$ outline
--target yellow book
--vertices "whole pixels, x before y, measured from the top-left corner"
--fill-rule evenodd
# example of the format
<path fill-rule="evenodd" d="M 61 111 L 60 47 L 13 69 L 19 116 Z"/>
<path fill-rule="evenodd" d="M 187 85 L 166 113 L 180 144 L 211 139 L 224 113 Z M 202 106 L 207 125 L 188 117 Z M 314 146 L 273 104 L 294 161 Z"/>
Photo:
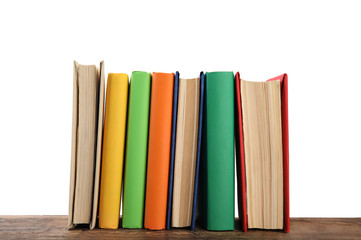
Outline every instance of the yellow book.
<path fill-rule="evenodd" d="M 108 78 L 105 110 L 104 133 L 103 142 L 102 163 L 100 189 L 99 214 L 99 227 L 102 228 L 117 229 L 119 224 L 122 179 L 123 165 L 124 148 L 126 124 L 127 112 L 128 90 L 128 75 L 120 73 L 109 73 Z"/>

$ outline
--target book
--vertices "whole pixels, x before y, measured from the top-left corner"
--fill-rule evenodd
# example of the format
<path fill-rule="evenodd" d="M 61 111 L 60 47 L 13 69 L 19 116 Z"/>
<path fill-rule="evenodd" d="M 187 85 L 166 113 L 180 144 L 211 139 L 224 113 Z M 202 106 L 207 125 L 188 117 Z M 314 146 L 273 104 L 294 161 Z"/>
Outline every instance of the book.
<path fill-rule="evenodd" d="M 178 70 L 175 74 L 174 82 L 173 95 L 172 119 L 172 123 L 171 144 L 171 154 L 170 159 L 169 174 L 168 193 L 167 206 L 167 210 L 166 229 L 169 230 L 171 226 L 172 213 L 173 193 L 174 171 L 175 154 L 176 150 L 176 141 L 177 125 L 178 103 L 179 81 L 179 74 Z"/>
<path fill-rule="evenodd" d="M 202 226 L 208 230 L 234 230 L 234 78 L 232 72 L 207 72 L 205 78 L 205 94 L 204 113 L 202 139 L 202 154 L 200 170 L 200 222 Z"/>
<path fill-rule="evenodd" d="M 199 78 L 185 79 L 180 77 L 179 82 L 178 109 L 175 157 L 174 166 L 173 201 L 172 206 L 172 227 L 187 227 L 191 225 L 193 201 L 195 172 L 197 151 L 198 123 L 199 105 Z"/>
<path fill-rule="evenodd" d="M 201 152 L 202 136 L 203 121 L 204 103 L 204 96 L 205 80 L 205 76 L 203 72 L 201 72 L 200 75 L 200 89 L 199 110 L 198 130 L 197 143 L 197 150 L 196 163 L 195 170 L 194 189 L 193 202 L 192 211 L 191 230 L 194 231 L 195 229 L 195 225 L 197 214 L 197 209 L 198 193 L 199 177 Z"/>
<path fill-rule="evenodd" d="M 246 181 L 248 227 L 250 228 L 279 229 L 283 229 L 283 213 L 282 150 L 281 106 L 280 91 L 280 81 L 264 82 L 249 82 L 242 80 L 241 87 L 243 122 L 245 159 Z"/>
<path fill-rule="evenodd" d="M 99 186 L 99 181 L 103 124 L 104 85 L 104 62 L 102 61 L 99 69 L 94 65 L 82 65 L 74 61 L 73 99 L 72 145 L 71 156 L 71 163 L 69 205 L 68 228 L 72 228 L 79 224 L 88 224 L 91 229 L 95 228 L 97 216 L 97 206 Z"/>
<path fill-rule="evenodd" d="M 169 169 L 170 155 L 171 135 L 172 113 L 172 103 L 173 95 L 174 73 L 153 73 L 152 78 L 151 103 L 150 112 L 149 134 L 148 153 L 147 175 L 146 190 L 144 226 L 147 229 L 158 230 L 165 229 L 166 222 L 167 200 Z"/>
<path fill-rule="evenodd" d="M 235 76 L 235 128 L 236 154 L 237 188 L 238 198 L 237 196 L 238 204 L 238 211 L 240 222 L 241 227 L 244 232 L 247 232 L 248 228 L 247 227 L 247 217 L 246 210 L 247 212 L 246 203 L 246 189 L 245 170 L 244 155 L 243 132 L 242 112 L 240 82 L 240 77 L 238 71 Z"/>
<path fill-rule="evenodd" d="M 109 73 L 108 76 L 105 112 L 104 129 L 101 176 L 100 186 L 99 207 L 99 227 L 102 228 L 117 229 L 119 225 L 120 209 L 121 193 L 123 166 L 124 146 L 127 115 L 128 91 L 128 75 L 120 73 Z"/>
<path fill-rule="evenodd" d="M 147 158 L 148 136 L 149 115 L 150 101 L 151 77 L 150 73 L 144 72 L 136 71 L 132 73 L 130 81 L 129 102 L 128 120 L 127 131 L 126 150 L 124 172 L 123 207 L 122 215 L 122 224 L 123 228 L 142 228 L 144 219 L 144 206 L 145 192 L 146 174 Z"/>
<path fill-rule="evenodd" d="M 283 229 L 289 233 L 289 210 L 288 157 L 288 94 L 287 90 L 288 80 L 286 74 L 277 77 L 265 82 L 250 82 L 241 80 L 238 73 L 236 75 L 236 91 L 241 97 L 237 96 L 238 132 L 235 136 L 238 138 L 236 147 L 238 152 L 237 156 L 238 170 L 238 184 L 242 186 L 238 198 L 241 203 L 240 216 L 242 220 L 243 230 L 247 232 L 247 228 L 268 229 Z"/>

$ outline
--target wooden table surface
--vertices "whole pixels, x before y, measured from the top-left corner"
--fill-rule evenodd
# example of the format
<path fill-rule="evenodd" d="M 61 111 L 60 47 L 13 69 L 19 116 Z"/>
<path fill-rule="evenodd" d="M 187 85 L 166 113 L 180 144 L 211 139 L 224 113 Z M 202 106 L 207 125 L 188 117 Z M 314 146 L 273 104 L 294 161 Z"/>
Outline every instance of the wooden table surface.
<path fill-rule="evenodd" d="M 151 238 L 164 239 L 172 238 L 193 239 L 233 239 L 237 238 L 244 239 L 361 239 L 361 218 L 291 218 L 291 233 L 286 233 L 278 231 L 250 230 L 247 234 L 239 230 L 238 222 L 236 219 L 236 230 L 220 232 L 218 231 L 206 231 L 198 227 L 194 233 L 187 229 L 174 229 L 167 231 L 153 231 L 141 229 L 136 230 L 124 229 L 111 230 L 97 229 L 91 230 L 84 228 L 79 229 L 67 230 L 67 216 L 0 216 L 0 239 L 147 239 Z"/>

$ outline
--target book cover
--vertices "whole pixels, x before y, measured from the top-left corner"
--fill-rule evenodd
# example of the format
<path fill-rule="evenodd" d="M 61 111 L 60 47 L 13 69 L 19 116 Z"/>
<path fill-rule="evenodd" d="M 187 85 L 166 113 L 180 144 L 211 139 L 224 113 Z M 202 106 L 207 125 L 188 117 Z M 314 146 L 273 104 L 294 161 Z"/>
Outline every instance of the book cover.
<path fill-rule="evenodd" d="M 205 84 L 205 92 L 204 115 L 202 139 L 202 154 L 200 172 L 200 223 L 208 230 L 234 230 L 234 78 L 232 72 L 213 72 L 206 73 Z"/>
<path fill-rule="evenodd" d="M 169 170 L 172 122 L 172 103 L 173 97 L 174 75 L 173 73 L 153 73 L 152 78 L 151 103 L 150 112 L 149 134 L 148 151 L 147 177 L 146 188 L 145 211 L 144 227 L 147 229 L 158 230 L 165 229 L 166 223 L 167 199 Z"/>
<path fill-rule="evenodd" d="M 125 135 L 127 115 L 128 91 L 128 75 L 120 73 L 109 73 L 108 78 L 106 99 L 105 112 L 104 134 L 103 143 L 102 161 L 99 205 L 99 227 L 102 228 L 116 229 L 119 225 L 120 208 L 123 165 Z"/>
<path fill-rule="evenodd" d="M 175 156 L 176 143 L 177 123 L 178 103 L 179 81 L 179 74 L 178 70 L 175 74 L 174 84 L 173 97 L 172 123 L 171 149 L 170 165 L 169 170 L 169 176 L 168 193 L 167 208 L 167 212 L 166 229 L 169 230 L 171 226 L 172 211 L 173 193 L 174 168 Z"/>
<path fill-rule="evenodd" d="M 136 71 L 132 73 L 130 81 L 129 104 L 127 134 L 125 163 L 124 170 L 124 181 L 122 223 L 123 228 L 143 228 L 145 189 L 146 172 L 147 158 L 148 136 L 149 113 L 151 78 L 151 73 Z"/>
<path fill-rule="evenodd" d="M 192 211 L 191 230 L 193 231 L 195 230 L 195 226 L 197 214 L 198 193 L 199 189 L 198 187 L 199 185 L 199 175 L 201 152 L 202 136 L 203 120 L 204 96 L 205 80 L 205 76 L 203 72 L 201 72 L 200 75 L 200 89 L 199 110 L 198 126 L 197 147 L 196 167 L 195 171 L 194 188 Z"/>
<path fill-rule="evenodd" d="M 240 91 L 241 82 L 239 72 L 237 72 L 235 76 L 235 129 L 236 151 L 236 155 L 237 177 L 237 190 L 238 194 L 237 198 L 238 202 L 238 210 L 241 228 L 246 233 L 248 229 L 247 223 L 247 219 L 246 196 L 246 190 L 245 167 L 244 151 L 243 132 L 242 113 L 241 90 Z"/>
<path fill-rule="evenodd" d="M 100 64 L 100 82 L 98 110 L 98 120 L 97 141 L 97 145 L 95 169 L 94 181 L 93 204 L 92 217 L 90 225 L 90 229 L 94 229 L 96 225 L 98 217 L 98 208 L 99 196 L 100 180 L 101 158 L 102 154 L 103 132 L 104 112 L 105 82 L 104 63 L 103 60 Z"/>

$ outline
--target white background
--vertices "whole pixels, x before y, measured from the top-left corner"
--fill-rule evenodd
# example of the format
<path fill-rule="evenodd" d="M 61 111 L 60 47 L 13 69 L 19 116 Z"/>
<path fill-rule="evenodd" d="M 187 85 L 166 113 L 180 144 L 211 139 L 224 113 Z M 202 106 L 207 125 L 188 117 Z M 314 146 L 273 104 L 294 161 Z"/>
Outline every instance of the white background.
<path fill-rule="evenodd" d="M 0 3 L 0 170 L 0 215 L 17 214 L 67 214 L 68 207 L 71 139 L 73 76 L 73 59 L 82 64 L 97 64 L 101 60 L 105 60 L 105 72 L 124 72 L 130 75 L 133 70 L 173 72 L 179 70 L 182 77 L 196 77 L 200 71 L 228 70 L 240 73 L 241 77 L 247 80 L 261 81 L 287 72 L 289 77 L 290 184 L 291 217 L 361 217 L 361 154 L 361 96 L 360 92 L 361 72 L 361 61 L 360 8 L 356 1 L 252 1 L 244 2 L 223 0 L 216 3 L 205 1 L 152 1 L 147 2 L 131 1 L 127 3 L 80 1 L 12 1 Z"/>

